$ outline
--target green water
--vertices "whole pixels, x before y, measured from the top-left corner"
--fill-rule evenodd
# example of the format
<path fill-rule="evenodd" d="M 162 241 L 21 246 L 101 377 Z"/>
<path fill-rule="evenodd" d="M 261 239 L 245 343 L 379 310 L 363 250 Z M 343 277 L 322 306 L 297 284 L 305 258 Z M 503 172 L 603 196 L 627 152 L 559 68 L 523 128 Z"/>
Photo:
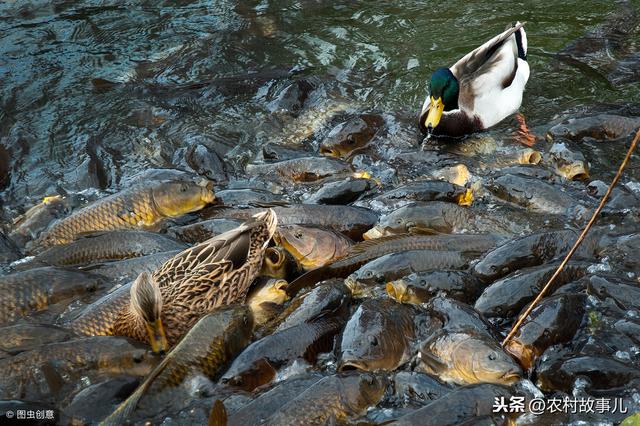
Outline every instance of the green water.
<path fill-rule="evenodd" d="M 237 145 L 247 147 L 257 143 L 256 129 L 277 128 L 282 122 L 273 118 L 268 106 L 279 83 L 270 83 L 253 92 L 234 95 L 221 95 L 214 88 L 173 92 L 172 85 L 204 81 L 217 77 L 275 68 L 299 67 L 305 76 L 319 79 L 316 101 L 306 105 L 307 109 L 345 99 L 363 109 L 416 114 L 425 96 L 427 78 L 433 69 L 451 64 L 514 21 L 527 21 L 531 74 L 521 110 L 533 126 L 544 124 L 566 109 L 602 102 L 619 103 L 640 99 L 639 84 L 612 85 L 602 74 L 590 69 L 557 61 L 554 53 L 603 22 L 607 14 L 618 8 L 615 2 L 591 1 L 543 2 L 395 1 L 322 2 L 318 1 L 266 1 L 256 2 L 198 1 L 83 1 L 5 1 L 0 4 L 0 139 L 10 155 L 11 176 L 2 194 L 7 204 L 23 205 L 62 189 L 68 191 L 117 188 L 124 177 L 149 166 L 175 167 L 180 148 L 192 141 L 205 140 L 223 156 Z M 95 78 L 127 83 L 124 87 L 104 92 L 96 91 L 91 82 Z M 92 161 L 104 169 L 97 178 L 91 176 Z M 144 89 L 147 84 L 164 84 L 161 93 Z M 632 49 L 640 45 L 637 34 L 628 42 Z"/>

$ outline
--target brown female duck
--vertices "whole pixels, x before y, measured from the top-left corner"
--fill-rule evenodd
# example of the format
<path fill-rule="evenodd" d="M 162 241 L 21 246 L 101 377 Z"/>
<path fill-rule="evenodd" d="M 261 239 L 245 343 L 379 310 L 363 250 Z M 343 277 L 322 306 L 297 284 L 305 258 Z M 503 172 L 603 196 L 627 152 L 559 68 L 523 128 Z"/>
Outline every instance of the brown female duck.
<path fill-rule="evenodd" d="M 249 287 L 261 268 L 265 251 L 277 227 L 277 217 L 272 209 L 253 215 L 253 219 L 236 228 L 205 241 L 182 252 L 170 259 L 151 275 L 159 291 L 152 297 L 145 297 L 155 302 L 147 303 L 155 309 L 160 305 L 160 328 L 164 330 L 168 346 L 172 347 L 200 318 L 219 306 L 244 302 Z M 90 306 L 69 324 L 75 332 L 90 335 L 117 335 L 128 336 L 141 341 L 155 340 L 160 349 L 162 339 L 159 334 L 158 327 L 150 324 L 148 319 L 153 319 L 154 325 L 157 318 L 153 316 L 146 317 L 139 305 L 146 298 L 131 298 L 131 290 L 124 286 Z"/>

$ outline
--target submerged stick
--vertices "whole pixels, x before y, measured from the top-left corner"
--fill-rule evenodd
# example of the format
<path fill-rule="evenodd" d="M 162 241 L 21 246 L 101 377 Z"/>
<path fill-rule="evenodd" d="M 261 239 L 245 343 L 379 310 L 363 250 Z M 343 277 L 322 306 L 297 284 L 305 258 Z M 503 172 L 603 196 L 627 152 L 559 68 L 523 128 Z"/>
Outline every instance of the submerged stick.
<path fill-rule="evenodd" d="M 613 189 L 621 177 L 640 138 L 640 128 L 636 134 L 627 153 L 618 170 L 617 173 L 609 186 L 600 203 L 575 243 L 559 266 L 534 300 L 519 318 L 503 341 L 502 346 L 504 347 L 515 334 L 521 325 L 534 308 L 540 301 L 578 248 L 591 228 L 607 201 Z"/>

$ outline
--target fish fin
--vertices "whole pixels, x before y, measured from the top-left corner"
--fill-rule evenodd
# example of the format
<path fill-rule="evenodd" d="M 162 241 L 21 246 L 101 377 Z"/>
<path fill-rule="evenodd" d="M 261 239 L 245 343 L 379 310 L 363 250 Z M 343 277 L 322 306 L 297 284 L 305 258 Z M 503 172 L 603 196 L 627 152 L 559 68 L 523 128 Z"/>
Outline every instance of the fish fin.
<path fill-rule="evenodd" d="M 265 201 L 254 201 L 247 204 L 250 206 L 256 208 L 265 208 L 282 207 L 286 207 L 290 205 L 291 204 L 287 201 L 281 200 L 283 201 L 276 200 L 275 200 L 267 202 Z"/>
<path fill-rule="evenodd" d="M 208 421 L 208 426 L 227 426 L 227 413 L 223 402 L 218 399 L 214 403 L 209 416 Z"/>
<path fill-rule="evenodd" d="M 111 231 L 84 231 L 76 234 L 75 238 L 74 236 L 74 241 L 80 240 L 83 239 L 88 239 L 97 237 L 103 235 L 107 234 Z"/>
<path fill-rule="evenodd" d="M 397 240 L 401 240 L 408 237 L 413 234 L 404 233 L 402 234 L 398 234 L 385 236 L 378 238 L 373 239 L 359 242 L 352 246 L 349 250 L 349 255 L 358 254 L 368 251 L 372 248 L 389 241 Z"/>
<path fill-rule="evenodd" d="M 311 270 L 305 273 L 294 280 L 287 286 L 286 293 L 291 297 L 295 296 L 298 292 L 304 288 L 310 287 L 323 279 L 325 272 L 329 269 L 325 266 L 323 266 L 318 268 Z"/>
<path fill-rule="evenodd" d="M 409 230 L 409 234 L 414 235 L 440 235 L 444 234 L 444 233 L 431 228 L 424 227 L 420 227 L 416 226 L 417 227 L 413 227 Z"/>
<path fill-rule="evenodd" d="M 55 395 L 59 394 L 62 389 L 64 385 L 64 381 L 60 374 L 59 375 L 58 370 L 56 367 L 57 361 L 49 361 L 41 365 L 40 369 L 46 381 L 49 388 L 51 394 Z"/>
<path fill-rule="evenodd" d="M 438 374 L 441 372 L 446 370 L 449 367 L 438 358 L 431 353 L 420 350 L 419 353 L 420 359 L 418 363 L 419 367 L 427 373 Z"/>

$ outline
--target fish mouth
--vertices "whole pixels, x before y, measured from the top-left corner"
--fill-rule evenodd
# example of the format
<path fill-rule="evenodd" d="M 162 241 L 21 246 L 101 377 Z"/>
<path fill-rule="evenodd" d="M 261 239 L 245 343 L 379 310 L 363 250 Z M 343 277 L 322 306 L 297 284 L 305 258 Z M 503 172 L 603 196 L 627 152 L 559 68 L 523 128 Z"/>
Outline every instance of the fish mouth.
<path fill-rule="evenodd" d="M 399 302 L 402 302 L 407 291 L 407 287 L 406 283 L 402 280 L 398 280 L 396 281 L 388 282 L 385 287 L 388 295 L 392 298 Z"/>
<path fill-rule="evenodd" d="M 206 204 L 212 204 L 216 199 L 215 194 L 213 190 L 209 188 L 202 188 L 201 191 L 201 200 Z"/>
<path fill-rule="evenodd" d="M 540 152 L 529 148 L 523 151 L 520 155 L 518 161 L 521 164 L 527 164 L 536 165 L 540 163 L 542 159 L 542 156 Z"/>
<path fill-rule="evenodd" d="M 345 360 L 347 361 L 342 361 L 338 364 L 337 369 L 339 372 L 356 371 L 368 371 L 367 365 L 364 361 L 354 360 Z"/>
<path fill-rule="evenodd" d="M 567 179 L 572 180 L 585 180 L 589 178 L 589 173 L 584 163 L 580 161 L 578 161 L 564 167 L 562 171 L 565 175 Z"/>
<path fill-rule="evenodd" d="M 339 158 L 340 156 L 339 152 L 336 150 L 332 148 L 324 147 L 320 147 L 320 149 L 319 151 L 321 155 L 329 156 L 330 157 Z"/>
<path fill-rule="evenodd" d="M 501 382 L 508 384 L 510 384 L 514 383 L 518 381 L 522 378 L 522 376 L 521 372 L 514 370 L 512 370 L 507 372 L 500 377 Z"/>
<path fill-rule="evenodd" d="M 363 234 L 363 238 L 366 240 L 369 240 L 383 237 L 384 233 L 381 231 L 379 227 L 375 226 Z"/>
<path fill-rule="evenodd" d="M 355 277 L 351 276 L 350 276 L 346 278 L 345 277 L 344 284 L 350 291 L 354 297 L 358 297 L 358 296 L 363 294 L 363 289 L 361 284 Z"/>

